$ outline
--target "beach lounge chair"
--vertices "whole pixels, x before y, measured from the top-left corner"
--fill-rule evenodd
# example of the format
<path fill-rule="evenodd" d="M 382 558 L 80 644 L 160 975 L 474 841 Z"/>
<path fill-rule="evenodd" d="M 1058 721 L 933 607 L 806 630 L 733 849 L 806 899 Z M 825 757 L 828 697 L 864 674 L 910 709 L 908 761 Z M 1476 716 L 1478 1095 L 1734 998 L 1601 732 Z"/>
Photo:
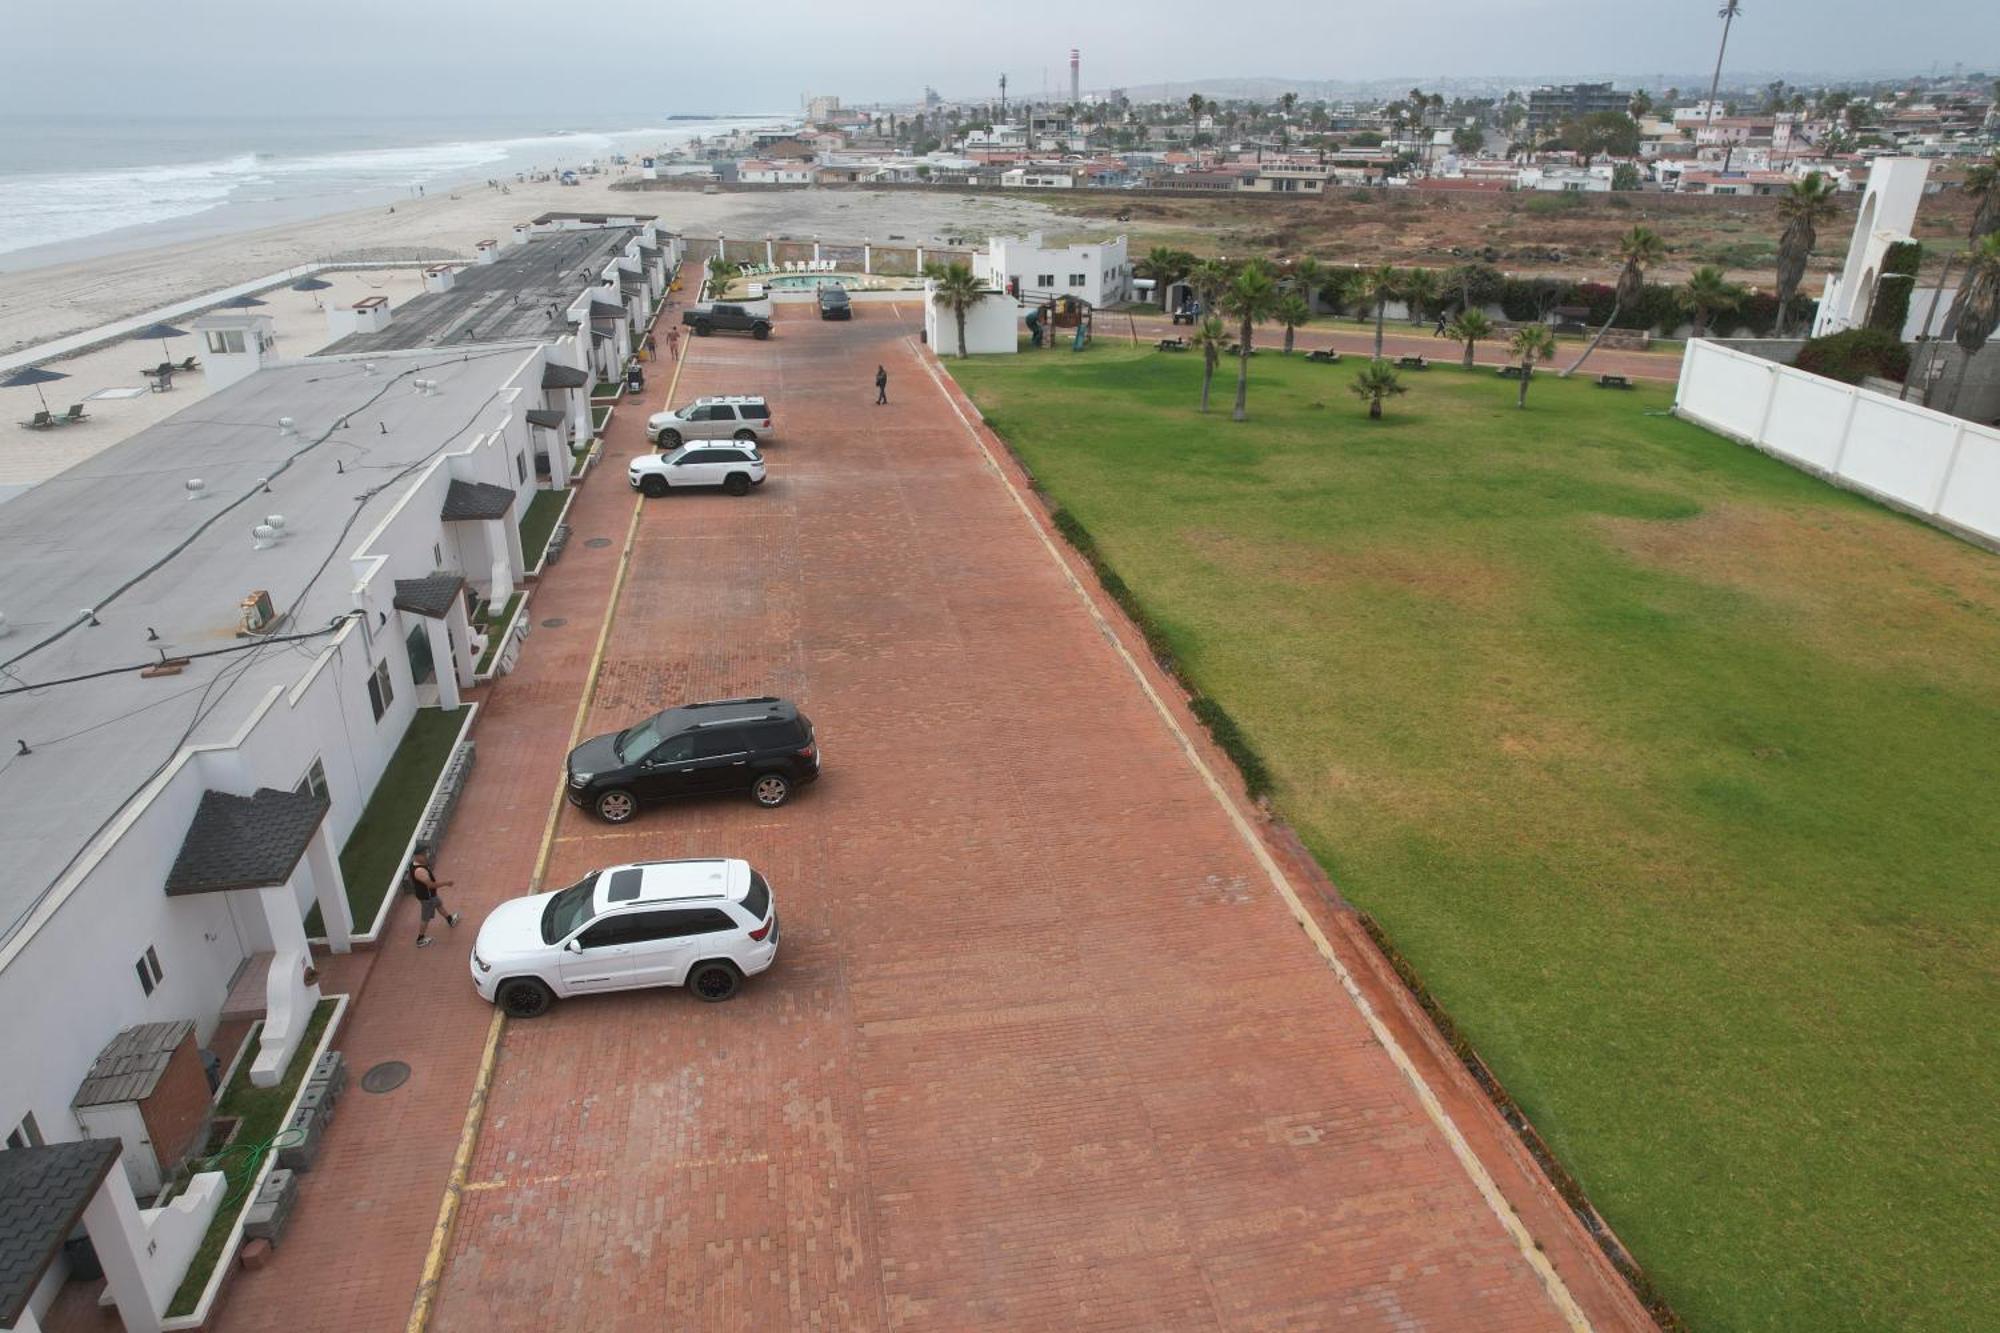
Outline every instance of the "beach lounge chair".
<path fill-rule="evenodd" d="M 188 356 L 177 368 L 180 372 L 187 373 L 191 373 L 197 370 L 198 366 L 197 358 L 194 356 Z"/>
<path fill-rule="evenodd" d="M 68 413 L 58 419 L 59 424 L 68 424 L 77 423 L 88 420 L 89 416 L 83 403 L 75 403 L 70 406 Z"/>
<path fill-rule="evenodd" d="M 35 413 L 32 419 L 20 423 L 24 428 L 35 429 L 51 428 L 58 424 L 52 413 L 46 410 L 42 410 Z"/>

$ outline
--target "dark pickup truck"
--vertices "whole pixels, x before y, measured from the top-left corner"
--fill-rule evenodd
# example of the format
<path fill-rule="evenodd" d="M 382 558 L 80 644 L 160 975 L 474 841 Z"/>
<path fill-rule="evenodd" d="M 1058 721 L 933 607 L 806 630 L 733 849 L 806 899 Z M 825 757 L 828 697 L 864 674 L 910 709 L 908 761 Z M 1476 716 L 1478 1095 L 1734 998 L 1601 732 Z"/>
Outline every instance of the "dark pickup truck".
<path fill-rule="evenodd" d="M 697 336 L 707 336 L 717 331 L 746 332 L 758 340 L 767 339 L 771 331 L 770 316 L 753 308 L 735 304 L 716 303 L 684 311 L 682 319 L 684 324 L 691 327 Z"/>

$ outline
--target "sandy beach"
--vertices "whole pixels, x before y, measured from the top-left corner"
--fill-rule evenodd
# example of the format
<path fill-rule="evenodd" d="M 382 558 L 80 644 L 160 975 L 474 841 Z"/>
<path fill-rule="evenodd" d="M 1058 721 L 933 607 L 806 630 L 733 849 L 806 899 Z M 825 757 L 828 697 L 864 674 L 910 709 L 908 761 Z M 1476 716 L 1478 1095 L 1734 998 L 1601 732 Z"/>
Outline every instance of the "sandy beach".
<path fill-rule="evenodd" d="M 552 183 L 512 184 L 508 193 L 476 185 L 397 204 L 260 230 L 0 274 L 0 352 L 15 350 L 307 262 L 445 258 L 469 260 L 478 239 L 504 237 L 515 223 L 555 210 L 654 214 L 668 227 L 706 235 L 779 236 L 887 240 L 893 234 L 917 243 L 1043 228 L 1051 231 L 1088 227 L 1115 229 L 1115 224 L 1064 215 L 1040 201 L 1004 196 L 804 190 L 703 194 L 696 190 L 612 190 L 619 176 L 606 175 L 567 187 Z"/>

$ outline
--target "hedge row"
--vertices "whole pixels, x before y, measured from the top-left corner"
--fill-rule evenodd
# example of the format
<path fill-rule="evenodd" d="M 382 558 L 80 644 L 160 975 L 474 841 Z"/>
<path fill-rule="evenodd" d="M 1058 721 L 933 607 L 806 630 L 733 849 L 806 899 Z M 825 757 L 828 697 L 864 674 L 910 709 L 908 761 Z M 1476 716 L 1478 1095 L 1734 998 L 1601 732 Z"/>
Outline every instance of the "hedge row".
<path fill-rule="evenodd" d="M 1507 320 L 1516 323 L 1538 322 L 1557 306 L 1587 308 L 1586 322 L 1595 328 L 1610 317 L 1616 294 L 1614 285 L 1552 277 L 1509 277 L 1487 264 L 1469 264 L 1438 270 L 1439 300 L 1446 310 L 1454 310 L 1467 300 L 1475 307 L 1498 306 Z M 1669 335 L 1687 323 L 1687 313 L 1679 298 L 1679 285 L 1647 283 L 1636 303 L 1620 310 L 1613 327 Z M 1770 336 L 1777 330 L 1778 303 L 1774 294 L 1759 292 L 1751 295 L 1738 310 L 1717 313 L 1710 322 L 1713 337 Z M 1809 322 L 1817 302 L 1796 293 L 1791 304 L 1793 327 Z M 1336 314 L 1353 299 L 1334 302 Z"/>

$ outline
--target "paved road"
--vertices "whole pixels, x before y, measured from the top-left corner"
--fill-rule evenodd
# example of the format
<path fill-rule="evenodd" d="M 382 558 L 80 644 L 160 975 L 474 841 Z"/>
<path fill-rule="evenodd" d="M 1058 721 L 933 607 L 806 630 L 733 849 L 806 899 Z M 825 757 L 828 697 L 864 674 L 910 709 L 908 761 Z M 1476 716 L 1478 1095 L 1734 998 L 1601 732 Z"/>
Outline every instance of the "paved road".
<path fill-rule="evenodd" d="M 1678 350 L 1640 352 L 1599 349 L 1586 364 L 1580 375 L 1615 374 L 1654 381 L 1678 382 L 1682 360 Z M 1297 330 L 1294 354 L 1331 347 L 1341 350 L 1343 357 L 1369 357 L 1373 351 L 1373 326 L 1347 321 L 1320 321 Z M 1384 352 L 1387 357 L 1414 355 L 1456 364 L 1462 357 L 1462 343 L 1435 337 L 1425 328 L 1413 327 L 1403 320 L 1390 320 L 1385 327 Z M 1166 316 L 1136 315 L 1129 324 L 1126 315 L 1106 312 L 1097 318 L 1096 335 L 1114 344 L 1126 341 L 1134 328 L 1142 344 L 1151 345 L 1163 337 L 1191 335 L 1188 326 L 1174 326 Z M 1511 361 L 1504 339 L 1477 344 L 1474 364 L 1497 366 Z M 1276 352 L 1283 344 L 1283 326 L 1274 323 L 1258 325 L 1254 342 L 1260 354 Z M 1560 342 L 1553 364 L 1538 367 L 1537 374 L 1558 372 L 1576 359 L 1585 344 L 1571 340 Z M 1236 326 L 1229 321 L 1233 338 Z"/>
<path fill-rule="evenodd" d="M 770 692 L 797 698 L 819 727 L 827 776 L 778 812 L 733 799 L 652 812 L 616 831 L 565 809 L 553 845 L 550 883 L 623 858 L 746 855 L 774 882 L 785 925 L 780 964 L 724 1006 L 672 991 L 596 997 L 506 1028 L 433 1328 L 766 1329 L 1564 1328 L 1644 1326 L 1634 1303 L 1519 1160 L 1467 1084 L 1416 1051 L 1433 1084 L 1401 1068 L 1315 944 L 1320 926 L 1288 896 L 1181 739 L 1068 574 L 913 345 L 915 310 L 868 304 L 852 326 L 785 318 L 772 342 L 696 341 L 679 392 L 768 392 L 781 429 L 767 486 L 751 497 L 674 497 L 645 504 L 588 726 L 604 730 L 681 699 Z M 572 698 L 603 568 L 581 562 L 573 587 L 545 590 L 536 617 L 574 608 L 570 627 L 528 641 L 530 671 L 495 690 L 524 712 L 481 725 L 479 781 L 511 775 L 463 814 L 512 874 L 540 826 L 561 747 L 540 706 Z M 398 984 L 461 1038 L 481 1023 L 457 947 L 377 968 L 355 1032 L 410 1025 Z M 407 1177 L 414 1207 L 437 1201 L 436 1143 L 457 1129 L 427 1113 L 401 1130 L 427 1156 Z M 609 535 L 617 459 L 598 480 L 578 536 Z M 362 1222 L 312 1184 L 301 1225 Z M 889 366 L 891 406 L 870 405 L 876 363 Z M 398 1249 L 394 1276 L 407 1283 L 416 1255 Z M 612 439 L 635 452 L 629 419 Z"/>

